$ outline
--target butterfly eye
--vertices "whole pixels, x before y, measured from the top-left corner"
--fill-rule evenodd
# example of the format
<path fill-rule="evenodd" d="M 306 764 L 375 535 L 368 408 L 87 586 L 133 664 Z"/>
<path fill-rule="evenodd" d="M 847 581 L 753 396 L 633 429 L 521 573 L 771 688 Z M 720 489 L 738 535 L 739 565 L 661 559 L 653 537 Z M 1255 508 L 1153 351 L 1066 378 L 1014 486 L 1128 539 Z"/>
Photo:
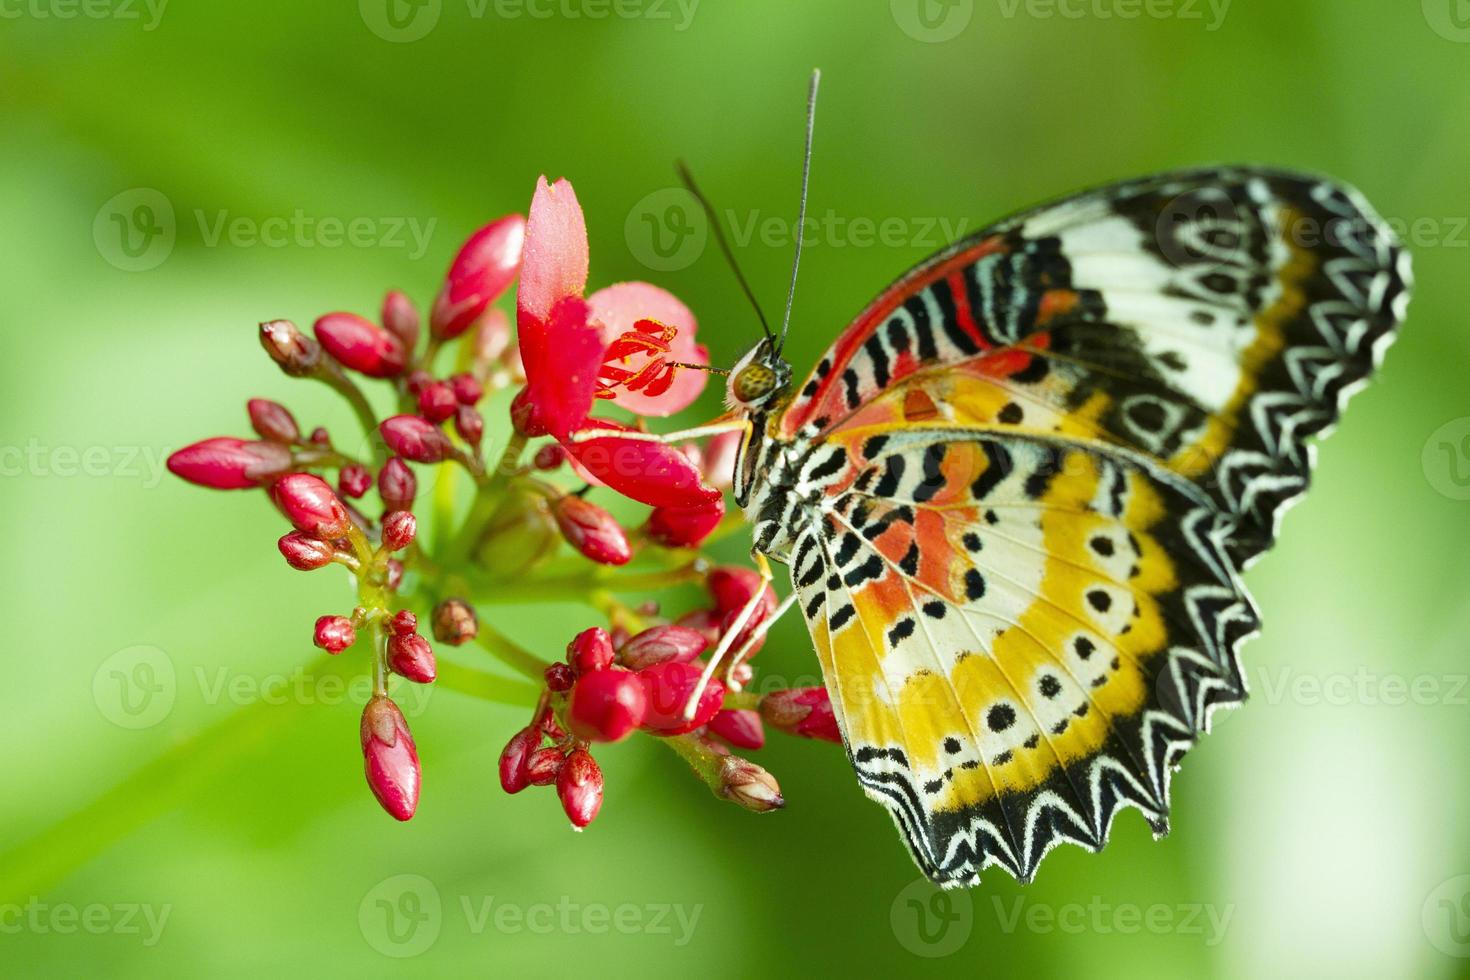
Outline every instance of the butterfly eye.
<path fill-rule="evenodd" d="M 761 363 L 752 363 L 743 368 L 731 379 L 731 393 L 737 401 L 748 404 L 759 401 L 769 395 L 778 385 L 777 373 L 770 367 Z"/>

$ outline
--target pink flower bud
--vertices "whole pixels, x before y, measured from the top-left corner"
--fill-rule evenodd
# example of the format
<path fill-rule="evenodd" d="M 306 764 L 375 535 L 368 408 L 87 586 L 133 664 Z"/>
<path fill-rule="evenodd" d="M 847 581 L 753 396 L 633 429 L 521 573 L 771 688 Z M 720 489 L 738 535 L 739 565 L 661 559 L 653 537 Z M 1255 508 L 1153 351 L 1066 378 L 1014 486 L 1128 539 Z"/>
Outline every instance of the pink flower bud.
<path fill-rule="evenodd" d="M 334 655 L 341 652 L 354 644 L 356 640 L 356 634 L 350 620 L 343 616 L 326 615 L 317 619 L 314 629 L 314 645 Z"/>
<path fill-rule="evenodd" d="M 485 371 L 506 352 L 509 347 L 511 336 L 509 319 L 503 310 L 490 308 L 477 320 L 473 342 L 473 358 L 477 370 Z"/>
<path fill-rule="evenodd" d="M 569 495 L 560 498 L 553 506 L 553 516 L 562 535 L 575 549 L 593 561 L 614 566 L 626 564 L 631 559 L 631 551 L 625 532 L 610 513 L 601 507 L 577 496 Z"/>
<path fill-rule="evenodd" d="M 592 627 L 576 635 L 567 647 L 567 661 L 576 672 L 581 673 L 609 668 L 614 663 L 614 652 L 612 640 L 607 631 L 600 627 Z"/>
<path fill-rule="evenodd" d="M 292 531 L 278 539 L 278 548 L 290 566 L 298 570 L 314 570 L 331 563 L 335 556 L 335 550 L 330 544 L 308 536 L 299 531 Z"/>
<path fill-rule="evenodd" d="M 701 468 L 709 485 L 722 489 L 728 489 L 733 485 L 734 467 L 742 439 L 742 432 L 735 431 L 718 434 L 709 440 L 705 447 L 704 456 Z"/>
<path fill-rule="evenodd" d="M 410 510 L 416 497 L 417 485 L 416 477 L 410 467 L 401 458 L 393 457 L 388 460 L 379 472 L 378 481 L 379 493 L 385 507 L 390 511 L 405 511 Z"/>
<path fill-rule="evenodd" d="M 682 734 L 706 725 L 722 705 L 726 692 L 722 681 L 712 678 L 698 701 L 694 716 L 686 721 L 683 710 L 700 681 L 702 670 L 697 664 L 668 661 L 644 669 L 634 675 L 642 682 L 647 700 L 647 709 L 642 727 L 659 735 L 673 735 Z"/>
<path fill-rule="evenodd" d="M 453 338 L 468 329 L 507 288 L 519 270 L 526 226 L 523 216 L 512 214 L 497 220 L 475 232 L 466 242 L 451 264 L 444 286 L 435 301 L 431 317 L 431 330 L 434 336 L 443 339 Z"/>
<path fill-rule="evenodd" d="M 462 405 L 472 406 L 479 402 L 483 395 L 483 388 L 478 380 L 472 375 L 468 373 L 459 373 L 449 378 L 449 383 L 457 401 Z"/>
<path fill-rule="evenodd" d="M 396 592 L 402 583 L 404 572 L 404 567 L 402 563 L 396 559 L 389 558 L 386 563 L 386 585 L 392 591 Z"/>
<path fill-rule="evenodd" d="M 298 377 L 310 374 L 320 365 L 322 354 L 320 344 L 304 334 L 289 320 L 266 321 L 260 325 L 260 340 L 263 348 L 288 376 Z"/>
<path fill-rule="evenodd" d="M 687 663 L 703 652 L 709 646 L 705 636 L 695 630 L 671 624 L 651 627 L 628 640 L 619 651 L 619 661 L 631 670 L 638 671 L 666 662 Z"/>
<path fill-rule="evenodd" d="M 450 385 L 443 381 L 433 381 L 422 388 L 418 395 L 418 406 L 421 414 L 430 421 L 437 424 L 449 419 L 455 412 L 458 402 Z"/>
<path fill-rule="evenodd" d="M 478 620 L 474 609 L 467 601 L 456 597 L 441 601 L 434 609 L 432 615 L 433 634 L 438 641 L 455 646 L 459 646 L 474 639 L 478 633 Z"/>
<path fill-rule="evenodd" d="M 709 501 L 692 507 L 658 507 L 652 511 L 646 526 L 646 532 L 651 540 L 668 547 L 692 547 L 698 545 L 715 530 L 724 516 L 726 508 L 723 497 L 716 497 Z"/>
<path fill-rule="evenodd" d="M 547 443 L 538 449 L 533 458 L 533 466 L 540 471 L 553 471 L 561 467 L 566 460 L 566 453 L 558 443 Z"/>
<path fill-rule="evenodd" d="M 454 422 L 456 430 L 463 439 L 472 446 L 478 446 L 483 437 L 484 429 L 483 415 L 471 406 L 461 404 L 456 410 L 454 416 Z"/>
<path fill-rule="evenodd" d="M 720 762 L 721 794 L 748 810 L 755 812 L 767 812 L 785 806 L 778 783 L 768 771 L 753 763 L 735 756 L 727 756 Z"/>
<path fill-rule="evenodd" d="M 430 645 L 426 639 L 417 633 L 391 635 L 388 644 L 388 664 L 394 672 L 416 683 L 430 683 L 436 678 L 436 662 Z"/>
<path fill-rule="evenodd" d="M 721 566 L 711 571 L 706 581 L 707 589 L 716 603 L 717 611 L 721 614 L 740 611 L 763 584 L 759 573 L 752 569 L 739 566 Z M 774 591 L 766 584 L 766 595 L 762 605 L 769 606 L 767 613 L 774 611 L 777 603 Z M 759 616 L 761 609 L 758 605 L 756 621 L 763 618 Z"/>
<path fill-rule="evenodd" d="M 322 426 L 316 426 L 309 435 L 309 440 L 312 444 L 323 447 L 330 447 L 331 441 L 329 433 L 326 427 Z"/>
<path fill-rule="evenodd" d="M 600 669 L 581 673 L 571 690 L 566 719 L 572 733 L 582 739 L 604 742 L 616 742 L 628 736 L 643 722 L 647 708 L 646 693 L 637 675 L 621 669 Z"/>
<path fill-rule="evenodd" d="M 828 693 L 824 687 L 782 689 L 762 696 L 759 705 L 760 716 L 769 724 L 790 734 L 838 743 L 842 741 Z"/>
<path fill-rule="evenodd" d="M 201 486 L 217 489 L 241 489 L 260 486 L 290 469 L 292 459 L 290 450 L 276 442 L 252 441 L 226 437 L 215 437 L 194 443 L 171 454 L 167 461 L 167 468 L 178 477 Z"/>
<path fill-rule="evenodd" d="M 675 624 L 698 632 L 706 639 L 707 644 L 712 646 L 718 643 L 720 634 L 719 627 L 721 618 L 717 611 L 710 609 L 697 609 L 685 614 L 678 619 Z"/>
<path fill-rule="evenodd" d="M 384 516 L 382 523 L 382 545 L 390 551 L 399 551 L 409 546 L 414 540 L 416 533 L 416 518 L 411 512 L 399 510 L 390 512 Z"/>
<path fill-rule="evenodd" d="M 380 423 L 379 430 L 390 449 L 396 454 L 414 462 L 425 463 L 434 463 L 444 460 L 451 450 L 451 445 L 448 439 L 438 427 L 424 418 L 414 415 L 396 415 Z"/>
<path fill-rule="evenodd" d="M 549 785 L 556 781 L 558 774 L 567 759 L 561 749 L 554 747 L 538 748 L 531 753 L 527 760 L 527 781 L 532 785 Z"/>
<path fill-rule="evenodd" d="M 405 389 L 410 396 L 417 399 L 426 388 L 435 382 L 433 375 L 421 369 L 415 369 L 407 374 L 404 379 Z"/>
<path fill-rule="evenodd" d="M 417 618 L 412 611 L 406 609 L 397 611 L 389 621 L 389 630 L 394 635 L 408 635 L 417 632 Z"/>
<path fill-rule="evenodd" d="M 718 712 L 709 722 L 708 729 L 710 733 L 718 736 L 736 748 L 755 750 L 762 748 L 766 740 L 760 714 L 756 711 L 745 709 L 726 709 Z"/>
<path fill-rule="evenodd" d="M 549 431 L 544 414 L 530 395 L 530 388 L 522 388 L 513 399 L 510 408 L 510 414 L 513 427 L 520 434 L 530 438 L 547 435 Z"/>
<path fill-rule="evenodd" d="M 363 496 L 373 486 L 373 478 L 370 472 L 360 465 L 351 464 L 339 470 L 338 483 L 338 489 L 344 495 L 355 499 Z"/>
<path fill-rule="evenodd" d="M 397 337 L 360 316 L 338 312 L 322 316 L 315 322 L 314 329 L 317 338 L 328 353 L 345 366 L 368 376 L 380 378 L 392 377 L 403 370 L 406 358 L 403 346 Z"/>
<path fill-rule="evenodd" d="M 302 473 L 291 473 L 277 480 L 271 489 L 271 495 L 277 506 L 298 531 L 328 541 L 346 536 L 351 526 L 351 520 L 345 507 L 329 485 L 314 475 Z"/>
<path fill-rule="evenodd" d="M 544 673 L 547 688 L 554 693 L 563 693 L 571 689 L 575 681 L 576 674 L 568 664 L 560 662 L 556 662 L 547 666 Z"/>
<path fill-rule="evenodd" d="M 411 300 L 402 291 L 392 290 L 385 295 L 381 311 L 381 319 L 383 327 L 396 337 L 406 351 L 412 351 L 417 343 L 420 331 L 420 317 Z"/>
<path fill-rule="evenodd" d="M 604 779 L 600 768 L 587 750 L 577 748 L 568 756 L 557 777 L 557 793 L 564 810 L 575 829 L 585 828 L 595 817 L 602 806 Z"/>
<path fill-rule="evenodd" d="M 539 747 L 542 739 L 542 733 L 537 727 L 531 726 L 517 732 L 509 741 L 501 753 L 499 760 L 499 774 L 502 787 L 507 794 L 519 793 L 529 785 L 527 766 L 530 755 Z"/>
<path fill-rule="evenodd" d="M 401 822 L 413 817 L 418 802 L 421 784 L 421 771 L 413 739 L 402 713 L 390 699 L 383 695 L 376 695 L 365 706 L 360 728 L 360 738 L 365 760 L 365 772 L 368 784 L 374 795 L 387 812 Z"/>
<path fill-rule="evenodd" d="M 247 401 L 247 409 L 253 429 L 264 439 L 290 445 L 300 439 L 300 430 L 296 421 L 288 409 L 276 402 L 258 398 Z"/>

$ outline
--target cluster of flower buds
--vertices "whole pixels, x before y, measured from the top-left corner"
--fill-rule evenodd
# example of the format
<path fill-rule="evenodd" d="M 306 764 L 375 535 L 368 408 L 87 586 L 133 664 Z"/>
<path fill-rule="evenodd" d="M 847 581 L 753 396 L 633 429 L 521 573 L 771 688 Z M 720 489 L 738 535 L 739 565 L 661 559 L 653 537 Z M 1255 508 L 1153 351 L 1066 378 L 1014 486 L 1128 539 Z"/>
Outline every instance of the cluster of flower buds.
<path fill-rule="evenodd" d="M 359 726 L 367 783 L 388 814 L 407 821 L 417 808 L 422 778 L 414 737 L 389 692 L 390 682 L 432 683 L 442 674 L 428 635 L 444 650 L 474 641 L 522 672 L 545 680 L 531 723 L 512 738 L 500 757 L 500 779 L 507 792 L 552 784 L 573 827 L 585 828 L 602 807 L 603 774 L 590 749 L 643 732 L 676 748 L 717 795 L 760 813 L 784 805 L 778 784 L 763 768 L 730 752 L 763 747 L 766 725 L 804 737 L 837 740 L 835 717 L 822 688 L 751 694 L 752 665 L 778 604 L 766 581 L 752 569 L 710 566 L 697 550 L 723 525 L 740 432 L 678 445 L 649 435 L 644 421 L 688 408 L 706 384 L 708 353 L 697 341 L 694 315 L 673 295 L 646 283 L 624 282 L 588 292 L 588 244 L 583 214 L 569 182 L 539 180 L 527 216 L 507 215 L 474 232 L 454 258 L 424 321 L 408 294 L 388 291 L 375 319 L 340 310 L 316 318 L 309 335 L 285 319 L 261 324 L 259 343 L 287 376 L 320 382 L 344 396 L 365 432 L 358 450 L 320 427 L 306 431 L 283 404 L 260 397 L 246 402 L 253 438 L 214 437 L 172 454 L 169 469 L 191 483 L 224 490 L 260 489 L 291 526 L 276 544 L 290 569 L 309 571 L 335 564 L 347 570 L 357 590 L 351 614 L 324 614 L 314 623 L 313 644 L 332 655 L 358 647 L 374 685 Z M 558 662 L 546 665 L 482 622 L 470 602 L 501 602 L 507 588 L 560 590 L 559 599 L 592 599 L 609 613 L 609 625 L 577 633 Z M 622 575 L 674 585 L 702 578 L 710 601 L 676 619 L 661 618 L 656 605 L 631 611 L 613 599 Z M 484 403 L 503 390 L 510 407 L 499 463 L 486 465 Z M 430 534 L 420 534 L 420 467 L 460 468 L 469 481 L 435 479 Z M 571 576 L 550 559 L 563 544 L 602 568 Z M 360 386 L 369 380 L 386 388 L 394 408 L 380 416 Z M 648 507 L 646 521 L 619 523 L 628 500 Z M 495 304 L 517 282 L 514 322 Z M 442 685 L 472 674 L 444 665 Z M 452 496 L 469 483 L 475 496 L 463 507 Z M 626 498 L 620 507 L 593 499 L 603 493 Z"/>

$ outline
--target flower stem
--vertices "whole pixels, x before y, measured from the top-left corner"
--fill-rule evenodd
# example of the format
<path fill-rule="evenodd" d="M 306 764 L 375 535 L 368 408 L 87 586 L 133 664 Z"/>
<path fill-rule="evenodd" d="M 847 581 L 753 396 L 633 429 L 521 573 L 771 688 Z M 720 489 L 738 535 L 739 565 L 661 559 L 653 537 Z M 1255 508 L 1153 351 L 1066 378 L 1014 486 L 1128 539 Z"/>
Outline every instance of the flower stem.
<path fill-rule="evenodd" d="M 502 633 L 482 621 L 476 639 L 485 650 L 524 676 L 538 683 L 543 681 L 545 671 L 549 664 L 517 644 Z"/>

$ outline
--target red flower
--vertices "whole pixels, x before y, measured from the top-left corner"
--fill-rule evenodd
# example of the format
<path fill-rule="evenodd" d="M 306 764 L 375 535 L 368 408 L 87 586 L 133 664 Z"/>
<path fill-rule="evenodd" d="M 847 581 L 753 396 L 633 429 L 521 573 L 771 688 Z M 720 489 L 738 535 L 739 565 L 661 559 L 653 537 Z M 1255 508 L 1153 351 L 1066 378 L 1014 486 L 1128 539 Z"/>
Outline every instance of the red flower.
<path fill-rule="evenodd" d="M 346 617 L 334 615 L 321 616 L 316 622 L 314 630 L 314 644 L 332 654 L 339 653 L 356 643 L 355 631 L 350 621 Z"/>
<path fill-rule="evenodd" d="M 694 716 L 686 720 L 684 716 L 685 707 L 702 675 L 702 668 L 697 664 L 666 661 L 637 672 L 636 676 L 642 681 L 647 699 L 647 707 L 643 727 L 659 735 L 674 735 L 686 733 L 707 724 L 720 708 L 726 693 L 723 683 L 716 679 L 711 679 L 699 699 Z"/>
<path fill-rule="evenodd" d="M 478 230 L 466 241 L 450 266 L 445 283 L 435 301 L 431 316 L 431 332 L 437 339 L 451 339 L 466 331 L 507 288 L 519 270 L 527 231 L 527 220 L 517 213 L 501 218 Z"/>
<path fill-rule="evenodd" d="M 625 565 L 631 558 L 631 550 L 625 533 L 612 514 L 596 504 L 574 495 L 560 497 L 553 505 L 552 512 L 562 536 L 578 551 L 586 557 L 598 563 L 616 566 Z"/>
<path fill-rule="evenodd" d="M 565 812 L 575 829 L 582 830 L 595 818 L 602 804 L 604 779 L 599 766 L 586 750 L 578 748 L 570 753 L 561 767 L 556 778 L 558 796 Z"/>
<path fill-rule="evenodd" d="M 405 365 L 406 353 L 402 342 L 390 332 L 355 314 L 339 312 L 324 315 L 315 322 L 313 329 L 323 348 L 346 367 L 372 377 L 382 378 L 391 377 L 401 372 Z"/>
<path fill-rule="evenodd" d="M 759 703 L 760 716 L 768 723 L 791 734 L 840 743 L 841 737 L 828 693 L 824 687 L 810 687 L 774 691 L 764 696 Z"/>
<path fill-rule="evenodd" d="M 587 671 L 578 678 L 571 690 L 566 719 L 572 734 L 584 739 L 605 742 L 616 742 L 628 736 L 644 722 L 647 709 L 647 695 L 639 676 L 626 670 L 613 668 Z"/>

